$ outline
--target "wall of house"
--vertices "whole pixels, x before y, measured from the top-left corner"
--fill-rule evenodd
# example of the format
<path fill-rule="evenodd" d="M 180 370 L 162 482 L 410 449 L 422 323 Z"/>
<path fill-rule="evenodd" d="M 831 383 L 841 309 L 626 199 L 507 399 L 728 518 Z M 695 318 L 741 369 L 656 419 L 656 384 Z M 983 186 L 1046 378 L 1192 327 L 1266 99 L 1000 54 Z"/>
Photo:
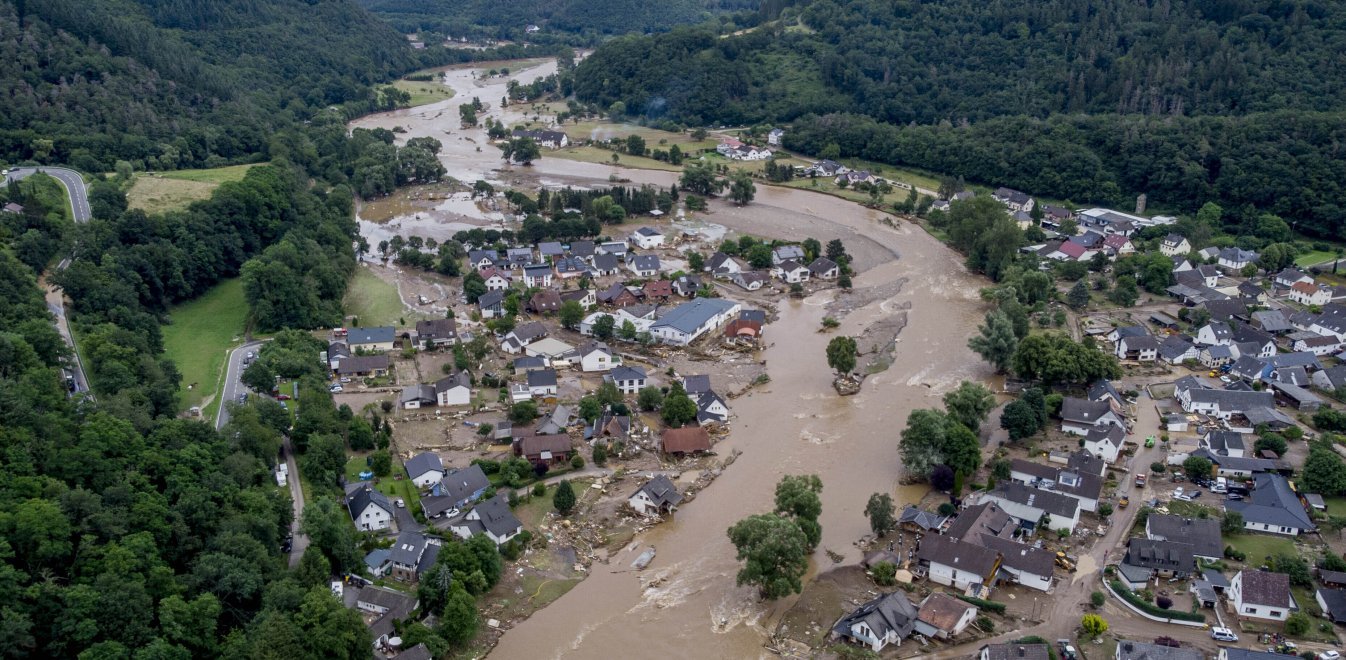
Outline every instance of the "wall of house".
<path fill-rule="evenodd" d="M 1007 572 L 1014 576 L 1017 583 L 1027 587 L 1046 592 L 1050 590 L 1052 583 L 1052 578 L 1050 575 L 1046 576 L 1042 576 L 1018 570 L 1002 565 Z"/>
<path fill-rule="evenodd" d="M 932 562 L 929 571 L 929 577 L 934 582 L 948 586 L 953 586 L 959 589 L 965 589 L 971 584 L 980 584 L 984 581 L 982 576 L 950 566 Z"/>
<path fill-rule="evenodd" d="M 436 471 L 430 471 L 413 479 L 413 483 L 422 488 L 427 488 L 441 481 L 442 477 L 442 472 Z"/>
<path fill-rule="evenodd" d="M 366 530 L 379 530 L 386 529 L 390 526 L 391 518 L 391 514 L 378 506 L 371 504 L 361 513 L 359 518 L 356 522 L 357 529 Z"/>
<path fill-rule="evenodd" d="M 451 406 L 466 405 L 470 403 L 471 399 L 471 392 L 469 388 L 463 387 L 456 387 L 449 390 L 437 394 L 438 404 L 442 406 Z"/>
<path fill-rule="evenodd" d="M 1296 536 L 1300 533 L 1297 528 L 1275 526 L 1264 523 L 1245 522 L 1245 528 L 1252 531 L 1281 535 L 1292 536 Z"/>

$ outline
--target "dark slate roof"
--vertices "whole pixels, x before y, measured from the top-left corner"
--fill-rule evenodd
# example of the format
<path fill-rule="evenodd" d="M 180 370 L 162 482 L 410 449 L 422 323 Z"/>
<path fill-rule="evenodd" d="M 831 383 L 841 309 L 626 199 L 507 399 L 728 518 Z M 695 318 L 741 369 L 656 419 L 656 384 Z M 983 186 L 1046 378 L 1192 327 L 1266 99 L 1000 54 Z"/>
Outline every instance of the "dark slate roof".
<path fill-rule="evenodd" d="M 477 305 L 483 309 L 490 308 L 498 305 L 503 302 L 506 292 L 502 290 L 489 291 L 479 296 Z"/>
<path fill-rule="evenodd" d="M 421 532 L 405 531 L 398 535 L 390 549 L 390 561 L 406 566 L 414 566 L 418 564 L 425 549 L 428 544 L 427 538 Z"/>
<path fill-rule="evenodd" d="M 1000 553 L 1002 557 L 1002 565 L 1012 569 L 1047 578 L 1052 577 L 1055 560 L 1055 556 L 1052 552 L 1007 539 L 981 533 L 976 540 L 986 547 Z"/>
<path fill-rule="evenodd" d="M 1190 573 L 1194 571 L 1196 566 L 1192 545 L 1180 542 L 1133 538 L 1129 543 L 1125 562 L 1131 565 L 1149 569 Z"/>
<path fill-rule="evenodd" d="M 1242 581 L 1242 598 L 1244 603 L 1282 607 L 1289 607 L 1292 602 L 1289 579 L 1287 574 L 1248 569 L 1241 571 Z"/>
<path fill-rule="evenodd" d="M 361 589 L 357 597 L 357 601 L 369 604 L 378 607 L 396 610 L 403 608 L 410 610 L 414 605 L 414 597 L 395 590 L 376 586 L 366 586 Z"/>
<path fill-rule="evenodd" d="M 1091 425 L 1104 415 L 1111 411 L 1111 406 L 1105 401 L 1091 401 L 1074 397 L 1066 397 L 1063 402 L 1060 414 L 1063 420 L 1069 422 L 1080 422 Z"/>
<path fill-rule="evenodd" d="M 1094 401 L 1099 401 L 1106 397 L 1111 397 L 1120 403 L 1123 399 L 1111 381 L 1104 379 L 1100 379 L 1089 385 L 1087 392 L 1088 399 Z"/>
<path fill-rule="evenodd" d="M 1346 623 L 1346 590 L 1338 589 L 1319 588 L 1316 595 L 1322 598 L 1327 607 L 1325 613 L 1334 623 Z"/>
<path fill-rule="evenodd" d="M 1211 450 L 1222 455 L 1227 455 L 1231 451 L 1242 451 L 1246 448 L 1242 433 L 1230 431 L 1212 431 L 1206 435 L 1206 440 Z"/>
<path fill-rule="evenodd" d="M 412 647 L 401 651 L 396 657 L 400 660 L 432 660 L 432 654 L 428 648 L 424 643 L 420 643 Z"/>
<path fill-rule="evenodd" d="M 1073 453 L 1068 458 L 1068 462 L 1067 467 L 1078 472 L 1100 476 L 1103 475 L 1106 468 L 1106 462 L 1099 458 L 1095 457 L 1087 451 L 1080 449 Z"/>
<path fill-rule="evenodd" d="M 341 359 L 338 365 L 337 372 L 341 374 L 354 374 L 370 372 L 379 369 L 389 369 L 391 364 L 390 359 L 387 355 L 374 355 L 370 356 L 361 356 L 345 357 Z"/>
<path fill-rule="evenodd" d="M 394 514 L 394 508 L 385 495 L 371 487 L 363 487 L 355 489 L 348 499 L 348 510 L 353 520 L 362 513 L 371 503 L 385 510 L 390 514 Z"/>
<path fill-rule="evenodd" d="M 914 629 L 918 611 L 907 597 L 904 592 L 900 591 L 883 595 L 862 605 L 854 611 L 840 619 L 834 626 L 834 633 L 849 637 L 851 626 L 862 621 L 876 634 L 882 637 L 890 631 L 894 631 L 899 639 L 907 637 Z"/>
<path fill-rule="evenodd" d="M 646 379 L 647 375 L 644 369 L 639 367 L 631 367 L 623 365 L 613 369 L 610 373 L 611 378 L 615 381 L 642 380 Z"/>
<path fill-rule="evenodd" d="M 613 271 L 619 268 L 619 262 L 615 254 L 603 253 L 601 254 L 595 254 L 593 257 L 594 269 L 601 271 Z"/>
<path fill-rule="evenodd" d="M 711 390 L 710 376 L 703 374 L 697 374 L 695 375 L 688 375 L 683 377 L 683 388 L 690 394 Z"/>
<path fill-rule="evenodd" d="M 1296 352 L 1276 355 L 1269 359 L 1270 366 L 1274 369 L 1278 369 L 1286 367 L 1298 366 L 1318 370 L 1323 369 L 1322 365 L 1316 356 L 1308 352 Z"/>
<path fill-rule="evenodd" d="M 1119 448 L 1125 443 L 1125 433 L 1123 429 L 1114 425 L 1109 424 L 1101 427 L 1092 428 L 1085 437 L 1086 441 L 1100 443 L 1105 441 Z"/>
<path fill-rule="evenodd" d="M 835 262 L 824 257 L 819 257 L 809 264 L 808 268 L 811 273 L 816 276 L 820 276 L 833 269 L 839 267 Z"/>
<path fill-rule="evenodd" d="M 494 498 L 478 504 L 473 510 L 479 516 L 480 522 L 486 530 L 497 536 L 505 536 L 520 528 L 523 524 L 511 513 L 505 494 L 501 493 Z"/>
<path fill-rule="evenodd" d="M 1271 332 L 1275 332 L 1290 331 L 1292 327 L 1281 310 L 1263 310 L 1252 313 L 1252 318 L 1258 322 L 1264 331 Z"/>
<path fill-rule="evenodd" d="M 536 387 L 557 386 L 557 375 L 554 369 L 549 369 L 532 370 L 527 373 L 527 382 L 530 387 Z"/>
<path fill-rule="evenodd" d="M 1274 395 L 1270 392 L 1250 392 L 1206 389 L 1194 389 L 1189 392 L 1190 399 L 1195 403 L 1217 403 L 1222 411 L 1243 412 L 1258 407 L 1266 407 L 1274 405 Z"/>
<path fill-rule="evenodd" d="M 443 467 L 442 462 L 439 456 L 430 452 L 423 452 L 412 457 L 405 462 L 405 467 L 409 476 L 415 478 L 432 471 L 436 471 L 443 472 Z"/>
<path fill-rule="evenodd" d="M 645 271 L 658 271 L 660 268 L 660 261 L 657 255 L 650 254 L 634 255 L 630 260 L 636 270 Z"/>
<path fill-rule="evenodd" d="M 388 326 L 381 327 L 368 327 L 352 328 L 348 329 L 347 342 L 351 345 L 371 343 L 381 343 L 394 341 L 395 337 L 395 328 Z"/>
<path fill-rule="evenodd" d="M 1225 509 L 1240 512 L 1246 522 L 1265 523 L 1271 525 L 1288 527 L 1307 531 L 1315 528 L 1304 507 L 1285 478 L 1278 474 L 1264 473 L 1254 474 L 1254 489 L 1245 500 L 1225 502 Z"/>
<path fill-rule="evenodd" d="M 1004 537 L 1013 533 L 1017 525 L 1013 517 L 1003 511 L 996 502 L 986 502 L 963 509 L 946 532 L 947 536 L 962 540 L 971 540 L 980 535 L 988 535 Z"/>
<path fill-rule="evenodd" d="M 1205 569 L 1202 573 L 1205 580 L 1213 586 L 1224 588 L 1228 588 L 1230 584 L 1229 580 L 1219 570 L 1213 569 Z"/>
<path fill-rule="evenodd" d="M 927 535 L 921 540 L 917 555 L 918 560 L 954 567 L 980 576 L 989 576 L 995 567 L 998 559 L 998 553 L 982 545 L 976 540 L 961 541 L 946 535 Z"/>
<path fill-rule="evenodd" d="M 1116 660 L 1206 660 L 1204 655 L 1201 651 L 1191 648 L 1171 647 L 1151 643 L 1128 640 L 1118 640 Z"/>
<path fill-rule="evenodd" d="M 681 502 L 683 498 L 674 485 L 666 476 L 661 474 L 640 487 L 636 492 L 644 492 L 657 506 L 674 506 Z"/>
<path fill-rule="evenodd" d="M 541 435 L 523 436 L 516 441 L 522 454 L 527 455 L 540 454 L 544 452 L 550 452 L 554 455 L 563 454 L 572 451 L 572 443 L 570 437 L 565 434 L 549 434 Z"/>
<path fill-rule="evenodd" d="M 450 339 L 456 337 L 456 321 L 450 318 L 419 321 L 415 324 L 417 335 L 420 339 Z"/>
<path fill-rule="evenodd" d="M 460 502 L 475 493 L 488 487 L 490 482 L 481 467 L 476 463 L 466 468 L 448 471 L 440 482 L 439 493 L 443 496 L 449 497 L 451 502 Z"/>
<path fill-rule="evenodd" d="M 912 505 L 908 505 L 901 513 L 899 519 L 899 523 L 915 525 L 927 531 L 938 530 L 948 520 L 948 516 L 943 516 L 930 512 L 922 510 Z"/>
<path fill-rule="evenodd" d="M 981 649 L 982 653 L 980 657 L 986 660 L 1050 660 L 1049 645 L 1042 643 L 1012 643 L 990 644 L 985 646 Z"/>
<path fill-rule="evenodd" d="M 595 242 L 588 240 L 572 241 L 569 246 L 569 250 L 572 255 L 579 257 L 590 257 L 595 255 Z"/>
<path fill-rule="evenodd" d="M 1002 482 L 989 494 L 1000 497 L 1009 501 L 1040 509 L 1048 513 L 1068 517 L 1074 517 L 1078 512 L 1079 500 L 1066 495 L 1033 488 L 1025 485 L 1007 482 Z"/>
<path fill-rule="evenodd" d="M 1166 338 L 1161 344 L 1159 348 L 1159 353 L 1160 357 L 1171 361 L 1186 354 L 1194 348 L 1194 343 L 1183 337 L 1178 335 L 1174 335 Z"/>

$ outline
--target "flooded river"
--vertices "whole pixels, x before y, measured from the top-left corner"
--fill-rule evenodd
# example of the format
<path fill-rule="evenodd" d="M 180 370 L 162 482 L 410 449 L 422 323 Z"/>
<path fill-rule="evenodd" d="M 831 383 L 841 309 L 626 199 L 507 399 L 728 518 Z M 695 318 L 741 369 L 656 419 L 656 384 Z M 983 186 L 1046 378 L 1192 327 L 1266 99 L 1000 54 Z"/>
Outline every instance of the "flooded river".
<path fill-rule="evenodd" d="M 843 399 L 834 393 L 823 349 L 833 334 L 816 332 L 834 291 L 781 303 L 779 320 L 766 328 L 764 353 L 772 382 L 730 403 L 735 417 L 729 438 L 716 447 L 721 456 L 741 449 L 739 460 L 671 520 L 636 539 L 659 550 L 652 566 L 641 574 L 628 571 L 634 556 L 623 551 L 609 565 L 595 564 L 591 575 L 561 599 L 508 632 L 493 653 L 502 658 L 747 657 L 769 656 L 762 643 L 790 602 L 758 603 L 754 589 L 735 587 L 736 560 L 725 530 L 740 518 L 771 509 L 775 482 L 784 474 L 817 473 L 823 481 L 822 542 L 812 561 L 821 570 L 833 565 L 824 551 L 840 553 L 848 563 L 861 558 L 852 543 L 869 532 L 863 509 L 871 492 L 895 493 L 900 506 L 912 500 L 912 490 L 900 488 L 901 465 L 896 443 L 910 410 L 940 405 L 939 397 L 963 379 L 985 380 L 991 372 L 965 345 L 985 311 L 976 291 L 986 282 L 965 272 L 960 257 L 915 226 L 880 224 L 881 214 L 834 197 L 797 190 L 762 186 L 753 204 L 740 208 L 716 202 L 708 219 L 738 231 L 789 239 L 840 237 L 858 258 L 857 290 L 903 280 L 901 290 L 847 314 L 838 332 L 856 336 L 872 323 L 909 305 L 908 321 L 898 338 L 893 367 L 866 380 L 860 395 Z M 599 184 L 614 172 L 637 183 L 672 184 L 673 173 L 623 169 L 546 157 L 526 174 L 539 180 Z M 409 137 L 457 129 L 456 105 L 475 95 L 498 101 L 501 93 L 467 90 L 442 105 L 443 115 L 424 108 L 362 119 L 355 125 L 403 125 Z M 481 153 L 446 142 L 445 162 L 454 177 L 508 180 L 518 168 L 502 172 L 497 150 L 485 144 Z M 468 72 L 450 74 L 450 85 L 476 85 Z M 642 591 L 641 583 L 656 577 L 666 578 L 656 587 Z M 524 72 L 543 76 L 547 66 Z"/>

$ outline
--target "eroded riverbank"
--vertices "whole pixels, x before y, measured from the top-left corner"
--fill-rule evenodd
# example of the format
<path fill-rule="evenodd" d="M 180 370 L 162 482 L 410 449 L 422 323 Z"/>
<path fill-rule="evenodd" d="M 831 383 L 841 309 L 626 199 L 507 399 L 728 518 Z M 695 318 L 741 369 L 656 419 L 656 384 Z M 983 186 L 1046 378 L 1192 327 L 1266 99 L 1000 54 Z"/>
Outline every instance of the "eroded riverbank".
<path fill-rule="evenodd" d="M 740 518 L 770 509 L 775 482 L 784 474 L 817 473 L 823 481 L 823 539 L 813 562 L 824 570 L 833 564 L 825 552 L 840 553 L 846 562 L 859 561 L 859 552 L 851 543 L 869 532 L 863 509 L 869 494 L 882 490 L 902 497 L 898 435 L 911 409 L 939 405 L 939 397 L 963 379 L 984 380 L 991 372 L 965 345 L 984 311 L 977 291 L 986 282 L 966 272 L 959 256 L 916 226 L 884 224 L 885 214 L 830 196 L 794 189 L 760 186 L 754 203 L 740 208 L 716 200 L 705 219 L 741 233 L 792 240 L 841 238 L 856 259 L 859 306 L 845 314 L 838 332 L 855 336 L 902 313 L 908 318 L 896 340 L 892 367 L 867 379 L 859 395 L 843 398 L 834 393 L 823 349 L 833 333 L 816 332 L 837 292 L 831 290 L 779 304 L 779 319 L 767 328 L 763 353 L 772 382 L 733 401 L 734 429 L 716 449 L 722 455 L 741 450 L 738 461 L 671 521 L 640 535 L 641 544 L 658 547 L 658 558 L 644 574 L 617 571 L 631 562 L 620 556 L 594 573 L 562 598 L 509 631 L 494 652 L 500 657 L 563 657 L 592 658 L 682 656 L 733 658 L 767 656 L 762 643 L 790 602 L 759 603 L 753 589 L 734 586 L 739 565 L 724 531 Z M 612 173 L 636 183 L 673 184 L 677 174 L 543 158 L 531 168 L 504 168 L 492 146 L 466 150 L 462 139 L 445 156 L 450 175 L 535 185 L 606 185 Z M 398 139 L 442 132 L 451 118 L 456 133 L 457 114 L 426 112 L 358 121 L 355 125 L 402 125 L 408 132 Z M 657 588 L 643 589 L 642 584 L 663 577 Z"/>

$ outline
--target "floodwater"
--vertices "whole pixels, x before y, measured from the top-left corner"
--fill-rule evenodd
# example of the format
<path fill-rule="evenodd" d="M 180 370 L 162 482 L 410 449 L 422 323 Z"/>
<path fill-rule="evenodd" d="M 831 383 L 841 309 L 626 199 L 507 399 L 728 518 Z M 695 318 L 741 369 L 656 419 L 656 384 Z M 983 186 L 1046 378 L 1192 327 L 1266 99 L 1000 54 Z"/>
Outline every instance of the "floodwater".
<path fill-rule="evenodd" d="M 889 226 L 878 221 L 884 215 L 837 198 L 799 190 L 761 186 L 753 203 L 741 208 L 714 201 L 709 220 L 740 232 L 787 239 L 842 239 L 857 259 L 856 289 L 905 280 L 900 290 L 847 314 L 835 333 L 817 332 L 835 291 L 825 291 L 804 300 L 782 300 L 777 321 L 766 328 L 763 354 L 772 382 L 730 403 L 735 416 L 731 435 L 716 448 L 722 456 L 741 449 L 739 459 L 671 521 L 642 534 L 631 547 L 655 546 L 659 551 L 651 567 L 640 573 L 629 571 L 633 553 L 619 550 L 608 565 L 595 564 L 591 575 L 566 595 L 505 634 L 495 652 L 500 657 L 588 658 L 661 657 L 749 658 L 769 656 L 763 644 L 792 599 L 760 603 L 753 588 L 735 586 L 736 561 L 725 531 L 740 518 L 771 509 L 775 483 L 785 474 L 817 473 L 823 481 L 822 542 L 813 558 L 815 572 L 832 566 L 825 551 L 840 553 L 848 564 L 861 558 L 853 543 L 870 532 L 863 509 L 871 492 L 894 493 L 900 509 L 922 491 L 902 486 L 898 439 L 910 410 L 941 405 L 939 397 L 963 379 L 988 381 L 991 370 L 965 346 L 985 311 L 977 291 L 986 282 L 967 273 L 959 256 L 912 224 Z M 837 333 L 859 335 L 867 326 L 907 306 L 908 323 L 897 338 L 896 359 L 888 370 L 868 378 L 858 396 L 836 396 L 824 355 L 826 343 Z M 528 173 L 538 179 L 601 185 L 613 172 L 636 183 L 672 184 L 674 173 L 634 170 L 544 157 Z M 408 132 L 400 137 L 433 134 L 450 124 L 457 133 L 456 104 L 473 93 L 460 91 L 442 118 L 427 109 L 365 118 L 356 125 L 402 125 Z M 520 167 L 502 174 L 497 154 L 455 148 L 444 155 L 451 174 L 471 173 L 508 181 Z M 450 84 L 476 83 L 462 70 L 449 76 Z M 524 73 L 543 75 L 545 65 Z M 493 93 L 477 92 L 485 102 Z M 658 586 L 642 589 L 656 577 Z"/>

